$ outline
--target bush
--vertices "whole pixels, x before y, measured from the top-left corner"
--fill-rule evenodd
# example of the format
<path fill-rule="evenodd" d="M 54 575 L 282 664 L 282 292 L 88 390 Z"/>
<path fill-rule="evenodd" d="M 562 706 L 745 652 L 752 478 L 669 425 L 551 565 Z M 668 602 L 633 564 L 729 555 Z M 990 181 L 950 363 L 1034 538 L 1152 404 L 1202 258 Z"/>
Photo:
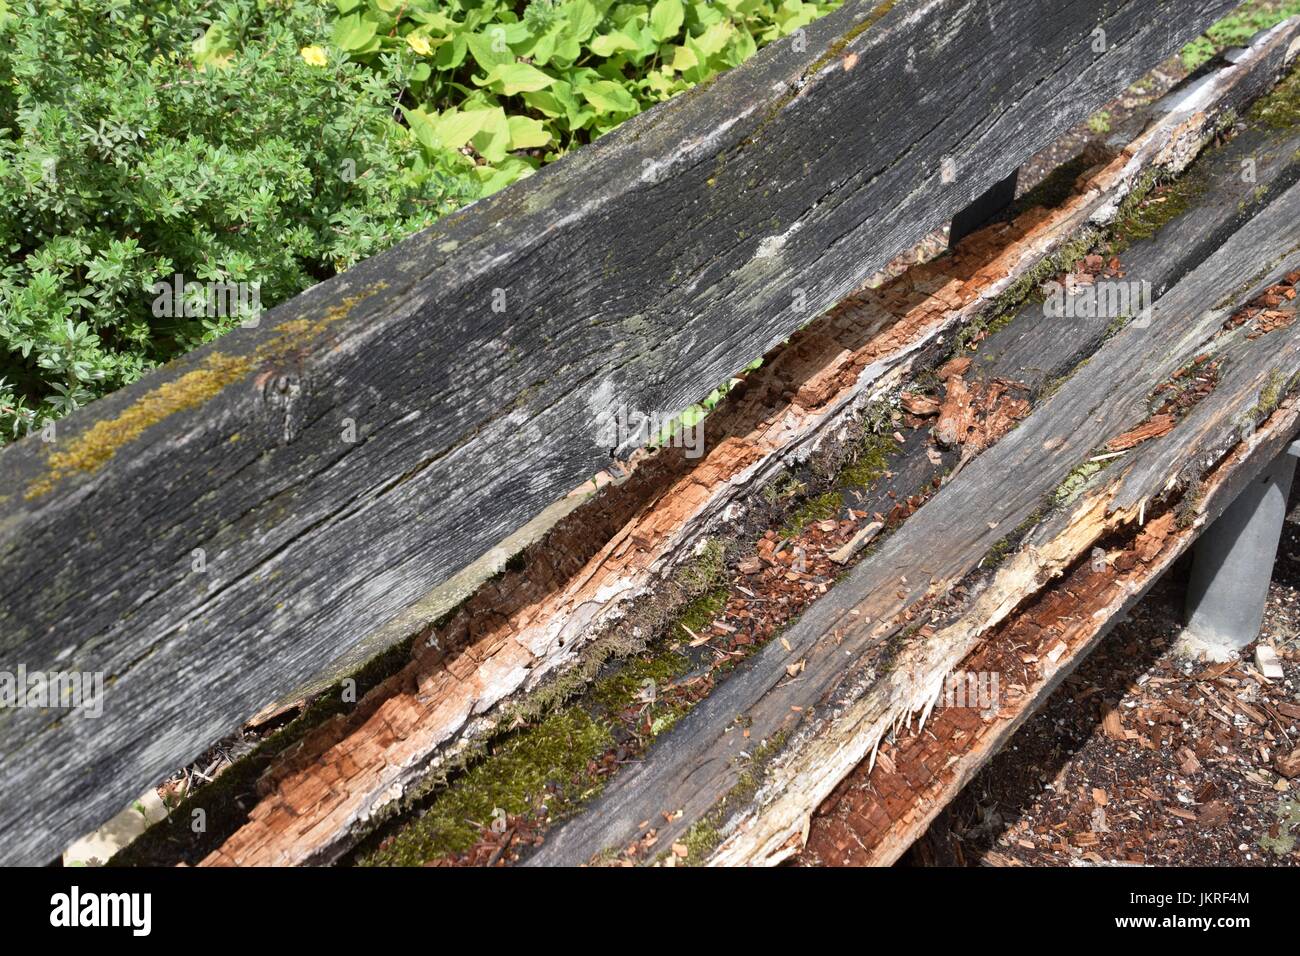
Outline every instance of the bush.
<path fill-rule="evenodd" d="M 743 62 L 761 46 L 799 28 L 837 7 L 840 0 L 651 0 L 645 3 L 617 3 L 611 0 L 369 0 L 336 0 L 341 15 L 332 35 L 333 46 L 366 64 L 382 64 L 395 55 L 404 63 L 415 54 L 402 76 L 410 91 L 404 117 L 431 157 L 452 150 L 490 193 L 613 128 L 635 114 Z"/>
<path fill-rule="evenodd" d="M 262 304 L 273 305 L 410 234 L 478 192 L 473 177 L 456 176 L 425 155 L 393 117 L 394 93 L 381 73 L 333 54 L 314 66 L 299 51 L 331 36 L 334 7 L 302 0 L 230 0 L 220 3 L 125 0 L 35 0 L 0 8 L 0 110 L 9 128 L 0 131 L 0 237 L 5 253 L 0 273 L 0 432 L 7 439 L 139 377 L 145 370 L 235 327 L 240 314 L 207 314 L 205 289 L 190 287 L 186 307 L 159 307 L 159 282 L 248 283 Z"/>

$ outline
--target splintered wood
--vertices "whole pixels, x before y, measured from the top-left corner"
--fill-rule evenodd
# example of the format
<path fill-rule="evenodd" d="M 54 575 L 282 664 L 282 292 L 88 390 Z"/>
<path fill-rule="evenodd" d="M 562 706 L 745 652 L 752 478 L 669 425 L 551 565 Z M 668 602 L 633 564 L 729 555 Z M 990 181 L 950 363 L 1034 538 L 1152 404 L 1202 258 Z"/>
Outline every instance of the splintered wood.
<path fill-rule="evenodd" d="M 449 752 L 469 722 L 516 692 L 537 687 L 542 678 L 573 663 L 583 642 L 612 621 L 627 603 L 650 590 L 730 503 L 783 467 L 783 455 L 818 440 L 851 413 L 853 402 L 897 379 L 914 349 L 981 308 L 1052 249 L 1100 204 L 1131 180 L 1123 158 L 1100 170 L 1058 209 L 1035 208 L 969 238 L 957 255 L 917 266 L 878 290 L 864 290 L 800 333 L 742 382 L 707 421 L 708 441 L 704 457 L 692 460 L 674 447 L 634 460 L 630 477 L 569 515 L 525 555 L 526 566 L 487 583 L 441 628 L 417 638 L 411 663 L 364 697 L 351 711 L 324 724 L 273 765 L 260 784 L 263 798 L 240 830 L 203 862 L 211 864 L 281 864 L 330 860 L 375 813 L 395 800 L 441 750 Z M 959 443 L 981 448 L 1014 424 L 1028 404 L 1007 394 L 1011 382 L 976 382 L 955 410 Z"/>
<path fill-rule="evenodd" d="M 1192 113 L 1168 114 L 1121 155 L 1081 180 L 1076 193 L 1055 209 L 1035 208 L 973 236 L 953 256 L 915 267 L 880 289 L 862 291 L 795 336 L 733 390 L 708 420 L 705 455 L 693 460 L 672 447 L 637 460 L 627 481 L 608 487 L 570 515 L 523 556 L 524 567 L 490 581 L 441 627 L 418 636 L 408 665 L 274 763 L 260 784 L 261 800 L 236 832 L 202 862 L 209 865 L 328 863 L 341 853 L 412 785 L 494 728 L 504 703 L 530 693 L 579 663 L 584 646 L 618 621 L 632 602 L 652 593 L 739 500 L 777 475 L 790 457 L 805 456 L 873 396 L 900 383 L 916 353 L 956 324 L 969 320 L 1090 222 L 1106 222 L 1140 177 L 1155 164 L 1172 173 L 1182 169 L 1209 136 L 1236 83 L 1251 76 L 1250 63 L 1225 70 L 1218 83 L 1221 99 Z M 989 447 L 1026 415 L 1029 405 L 1015 381 L 972 377 L 969 363 L 945 366 L 943 398 L 913 414 L 937 417 L 936 438 L 967 456 Z M 871 535 L 872 516 L 864 516 L 865 528 L 835 528 L 837 549 L 860 549 Z"/>
<path fill-rule="evenodd" d="M 1079 561 L 1065 577 L 997 627 L 947 677 L 939 704 L 930 718 L 881 745 L 875 760 L 860 763 L 835 789 L 812 818 L 807 842 L 797 861 L 802 865 L 860 866 L 892 864 L 959 791 L 1106 632 L 1112 619 L 1132 604 L 1191 543 L 1204 523 L 1187 514 L 1183 527 L 1177 527 L 1175 510 L 1168 510 Z M 1155 390 L 1158 411 L 1144 424 L 1107 444 L 1108 449 L 1129 449 L 1166 434 L 1215 388 L 1220 362 L 1201 356 Z M 1239 329 L 1282 301 L 1293 300 L 1297 273 L 1292 273 L 1232 315 L 1222 328 Z M 1277 413 L 1263 430 L 1279 440 L 1294 431 L 1298 417 L 1294 407 Z M 1126 733 L 1113 709 L 1103 717 L 1103 732 L 1121 740 Z M 1246 456 L 1239 450 L 1208 481 L 1223 481 Z M 1245 337 L 1251 340 L 1290 324 L 1258 325 Z"/>
<path fill-rule="evenodd" d="M 986 301 L 1059 238 L 1060 229 L 1094 206 L 1100 194 L 1092 188 L 1057 210 L 1036 209 L 970 239 L 959 256 L 917 267 L 879 290 L 865 290 L 793 338 L 734 390 L 707 422 L 709 441 L 704 457 L 693 460 L 674 447 L 636 459 L 629 478 L 568 516 L 526 555 L 526 567 L 486 583 L 443 627 L 419 636 L 409 665 L 366 695 L 353 709 L 314 731 L 268 771 L 260 786 L 263 797 L 247 824 L 204 862 L 245 865 L 306 862 L 331 853 L 374 812 L 395 799 L 438 749 L 454 739 L 472 718 L 576 659 L 578 648 L 632 599 L 650 589 L 727 504 L 782 466 L 782 454 L 817 438 L 846 417 L 851 404 L 919 345 Z M 987 442 L 992 429 L 1010 427 L 1014 402 L 995 412 L 992 401 L 1006 386 L 979 384 L 970 427 Z"/>
<path fill-rule="evenodd" d="M 893 862 L 970 778 L 987 757 L 991 756 L 1095 642 L 1116 612 L 1169 564 L 1162 557 L 1174 528 L 1174 514 L 1167 513 L 1149 522 L 1132 540 L 1086 560 L 1024 610 L 1001 625 L 945 679 L 942 696 L 928 720 L 906 728 L 894 742 L 880 745 L 874 769 L 866 763 L 859 765 L 824 802 L 812 820 L 808 841 L 798 861 L 802 865 L 887 865 Z"/>

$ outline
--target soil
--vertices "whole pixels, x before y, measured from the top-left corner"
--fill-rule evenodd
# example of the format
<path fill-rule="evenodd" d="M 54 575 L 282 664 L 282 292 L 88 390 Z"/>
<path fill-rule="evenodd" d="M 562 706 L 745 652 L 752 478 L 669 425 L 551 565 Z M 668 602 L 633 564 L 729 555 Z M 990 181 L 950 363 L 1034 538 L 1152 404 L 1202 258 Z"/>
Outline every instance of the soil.
<path fill-rule="evenodd" d="M 1286 676 L 1281 680 L 1264 680 L 1255 663 L 1255 644 L 1235 664 L 1209 665 L 1181 660 L 1170 652 L 1181 630 L 1189 559 L 1180 560 L 965 789 L 901 862 L 905 865 L 1300 865 L 1300 777 L 1293 778 L 1300 740 L 1300 484 L 1296 484 L 1281 541 L 1259 643 L 1275 648 Z"/>

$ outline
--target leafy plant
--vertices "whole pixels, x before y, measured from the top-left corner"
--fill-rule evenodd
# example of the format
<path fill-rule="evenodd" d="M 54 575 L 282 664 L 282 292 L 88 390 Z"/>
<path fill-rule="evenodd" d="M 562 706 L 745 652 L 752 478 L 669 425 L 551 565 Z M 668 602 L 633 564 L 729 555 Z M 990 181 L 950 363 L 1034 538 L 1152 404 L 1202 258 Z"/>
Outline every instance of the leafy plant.
<path fill-rule="evenodd" d="M 254 283 L 267 306 L 283 300 L 432 222 L 441 213 L 478 194 L 477 183 L 428 157 L 394 119 L 393 91 L 381 75 L 328 48 L 335 20 L 331 6 L 299 0 L 228 0 L 224 3 L 33 0 L 0 7 L 0 218 L 0 442 L 19 435 L 140 376 L 145 370 L 232 328 L 247 316 L 158 308 L 155 285 L 181 273 L 186 282 Z M 311 63 L 299 51 L 323 42 L 324 62 Z"/>
<path fill-rule="evenodd" d="M 440 214 L 503 187 L 653 105 L 742 62 L 759 47 L 833 9 L 839 0 L 654 0 L 648 3 L 580 0 L 99 0 L 0 0 L 0 209 L 0 443 L 30 431 L 235 326 L 245 316 L 187 307 L 156 309 L 159 282 L 253 283 L 268 308 L 433 222 Z M 182 285 L 186 302 L 204 297 Z"/>
<path fill-rule="evenodd" d="M 1300 0 L 1247 0 L 1242 6 L 1210 27 L 1205 34 L 1185 46 L 1181 53 L 1182 62 L 1185 69 L 1193 71 L 1211 59 L 1220 51 L 1228 47 L 1245 44 L 1256 32 L 1270 27 L 1300 13 Z"/>
<path fill-rule="evenodd" d="M 479 180 L 485 193 L 501 188 L 572 149 L 594 139 L 638 113 L 744 61 L 762 45 L 798 29 L 837 6 L 839 0 L 780 0 L 652 0 L 646 3 L 617 3 L 613 0 L 530 0 L 524 6 L 504 0 L 335 0 L 340 13 L 333 37 L 334 45 L 354 60 L 384 72 L 399 63 L 406 83 L 402 98 L 404 117 L 431 160 L 451 150 Z"/>

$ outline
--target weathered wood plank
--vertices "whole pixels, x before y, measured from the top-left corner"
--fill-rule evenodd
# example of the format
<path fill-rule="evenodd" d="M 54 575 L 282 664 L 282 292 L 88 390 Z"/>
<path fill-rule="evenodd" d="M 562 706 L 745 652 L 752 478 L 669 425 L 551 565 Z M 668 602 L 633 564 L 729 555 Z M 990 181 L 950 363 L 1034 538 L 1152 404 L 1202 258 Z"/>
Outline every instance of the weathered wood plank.
<path fill-rule="evenodd" d="M 1033 412 L 1030 418 L 970 465 L 784 635 L 792 651 L 771 644 L 744 665 L 741 672 L 681 721 L 649 757 L 615 782 L 592 810 L 563 828 L 537 855 L 537 862 L 576 861 L 635 840 L 639 822 L 682 810 L 683 816 L 659 829 L 659 840 L 671 840 L 711 812 L 740 779 L 747 763 L 739 751 L 753 745 L 726 730 L 740 714 L 752 739 L 771 739 L 794 732 L 801 743 L 781 760 L 784 791 L 745 818 L 715 857 L 729 862 L 780 859 L 808 814 L 862 755 L 860 751 L 847 767 L 827 759 L 828 748 L 874 742 L 867 729 L 896 719 L 905 690 L 919 710 L 957 657 L 941 667 L 909 667 L 910 641 L 887 648 L 915 613 L 942 603 L 1001 538 L 1036 512 L 1045 496 L 1107 440 L 1144 420 L 1151 390 L 1207 348 L 1229 360 L 1214 401 L 1197 408 L 1161 448 L 1174 448 L 1178 461 L 1165 461 L 1154 486 L 1149 481 L 1118 496 L 1135 516 L 1146 499 L 1162 492 L 1167 477 L 1201 459 L 1213 460 L 1239 438 L 1227 420 L 1248 410 L 1271 376 L 1300 369 L 1300 336 L 1292 327 L 1255 342 L 1229 335 L 1230 345 L 1210 346 L 1230 309 L 1208 307 L 1213 303 L 1237 303 L 1300 262 L 1300 247 L 1291 224 L 1300 209 L 1300 186 L 1291 186 L 1155 305 L 1149 325 L 1130 323 Z M 975 599 L 970 613 L 932 640 L 946 652 L 967 650 L 948 633 L 959 627 L 973 636 L 1009 613 L 1053 565 L 1067 564 L 1106 527 L 1108 496 L 1083 515 L 1068 511 L 1071 536 L 1050 517 L 1031 540 L 1028 570 L 1017 554 Z M 828 734 L 826 726 L 849 706 L 858 707 L 851 730 Z M 784 666 L 794 657 L 808 661 L 797 680 L 788 680 Z"/>
<path fill-rule="evenodd" d="M 784 41 L 704 89 L 644 115 L 593 146 L 275 310 L 260 329 L 240 331 L 67 419 L 52 446 L 31 437 L 0 454 L 5 497 L 0 502 L 0 632 L 6 661 L 106 674 L 111 684 L 102 718 L 19 709 L 2 714 L 0 764 L 10 791 L 0 816 L 0 850 L 6 859 L 37 861 L 115 810 L 139 788 L 284 691 L 321 670 L 388 623 L 605 462 L 610 448 L 598 420 L 611 404 L 655 413 L 681 408 L 822 310 L 1233 5 L 1231 0 L 1188 0 L 1170 17 L 1162 0 L 1086 5 L 1060 0 L 1027 6 L 1014 0 L 915 0 L 897 4 L 853 3 L 806 30 L 807 46 Z M 205 571 L 194 572 L 195 549 L 202 549 Z"/>
<path fill-rule="evenodd" d="M 496 726 L 502 703 L 577 664 L 591 635 L 625 617 L 636 599 L 662 589 L 667 570 L 710 535 L 728 533 L 726 515 L 739 508 L 789 460 L 807 453 L 851 418 L 860 403 L 894 387 L 913 361 L 929 362 L 945 331 L 977 314 L 1088 224 L 1106 218 L 1136 182 L 1177 173 L 1226 115 L 1235 113 L 1276 79 L 1295 25 L 1264 38 L 1236 64 L 1209 77 L 1194 107 L 1176 92 L 1153 108 L 1159 119 L 1111 162 L 1093 171 L 1085 188 L 1060 207 L 1038 210 L 1005 227 L 996 227 L 952 257 L 915 269 L 893 286 L 855 296 L 781 346 L 709 419 L 706 454 L 669 475 L 663 454 L 654 459 L 658 484 L 645 485 L 642 472 L 617 492 L 618 508 L 607 498 L 600 512 L 635 517 L 589 525 L 580 511 L 582 551 L 568 530 L 544 545 L 585 563 L 549 595 L 520 600 L 513 574 L 437 629 L 400 674 L 365 698 L 348 721 L 281 762 L 247 823 L 205 861 L 230 865 L 329 862 L 425 776 L 456 757 L 464 736 L 480 740 Z M 1110 318 L 1043 327 L 1040 309 L 1029 309 L 980 348 L 979 376 L 1009 376 L 1032 388 L 1073 366 L 1103 338 Z M 1264 162 L 1255 186 L 1225 189 L 1230 201 L 1208 204 L 1216 215 L 1196 218 L 1197 231 L 1222 237 L 1233 232 L 1239 192 L 1269 189 L 1286 170 L 1292 150 L 1275 149 L 1283 168 Z M 904 498 L 955 461 L 955 453 L 937 469 L 923 440 L 912 455 L 891 464 L 896 492 Z M 1132 270 L 1160 287 L 1206 243 L 1194 243 L 1181 259 L 1160 251 L 1164 242 L 1152 245 L 1156 264 L 1126 256 Z M 555 580 L 551 560 L 536 568 L 523 555 L 522 579 Z M 867 513 L 894 507 L 881 488 L 854 505 Z M 904 289 L 934 289 L 933 295 L 905 295 Z M 533 654 L 520 664 L 519 645 Z M 393 727 L 401 728 L 399 739 L 387 741 Z M 1177 263 L 1162 268 L 1160 255 Z"/>
<path fill-rule="evenodd" d="M 1293 398 L 1267 420 L 1253 436 L 1206 477 L 1199 502 L 1172 528 L 1160 520 L 1130 531 L 1125 547 L 1109 546 L 1102 568 L 1082 562 L 1058 585 L 1002 623 L 955 670 L 960 674 L 984 673 L 991 662 L 1027 660 L 1020 697 L 1003 696 L 990 714 L 954 714 L 943 709 L 899 734 L 887 767 L 862 763 L 850 774 L 852 788 L 870 785 L 874 798 L 863 799 L 853 794 L 850 814 L 838 809 L 814 818 L 800 862 L 804 865 L 888 866 L 896 862 L 960 791 L 1125 615 L 1138 604 L 1163 574 L 1251 481 L 1287 446 L 1300 426 L 1300 407 Z M 852 832 L 852 843 L 843 851 L 842 835 L 846 829 Z M 1004 694 L 1008 677 L 1002 673 L 1000 687 Z"/>

